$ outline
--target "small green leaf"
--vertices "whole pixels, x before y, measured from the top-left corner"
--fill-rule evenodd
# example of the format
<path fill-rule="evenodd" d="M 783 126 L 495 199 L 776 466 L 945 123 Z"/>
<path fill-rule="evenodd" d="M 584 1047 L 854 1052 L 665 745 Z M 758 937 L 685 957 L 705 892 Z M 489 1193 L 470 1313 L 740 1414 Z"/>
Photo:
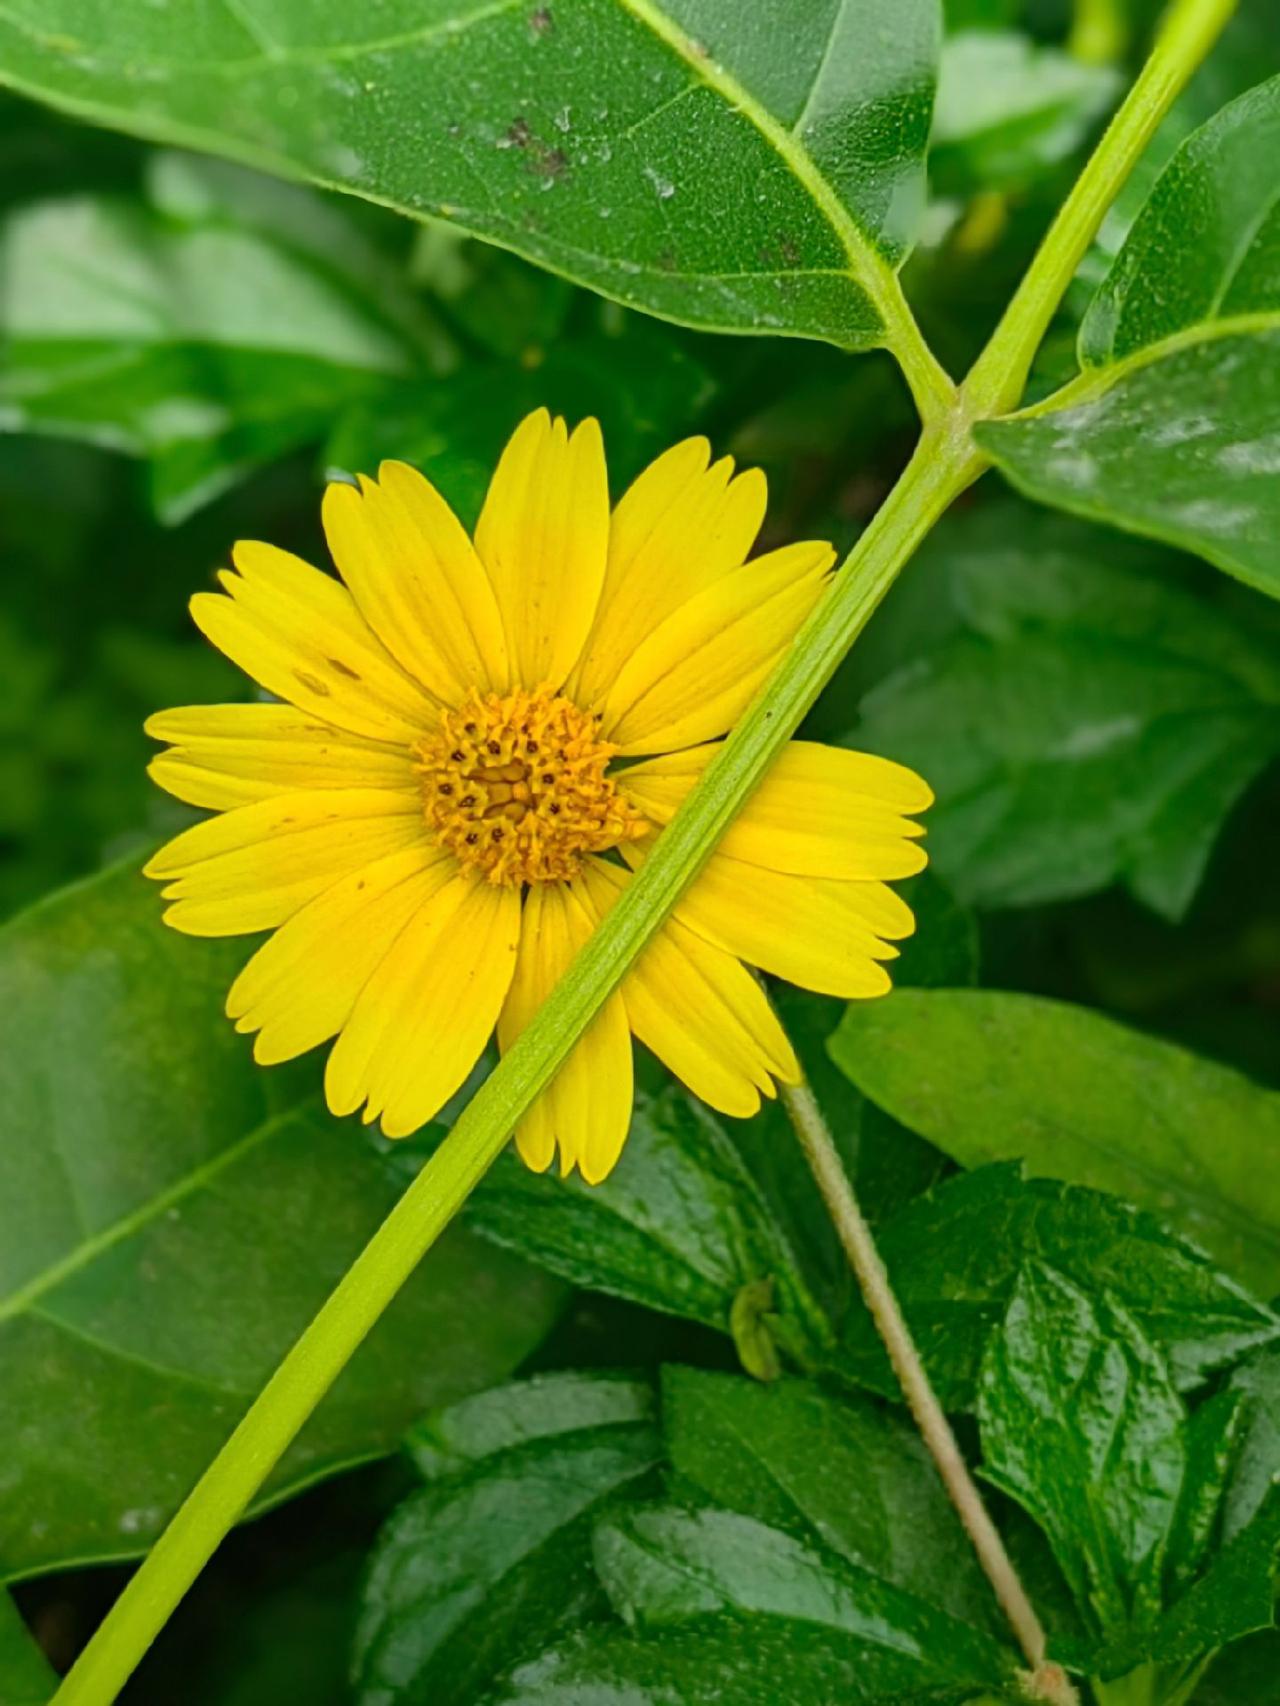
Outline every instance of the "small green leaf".
<path fill-rule="evenodd" d="M 852 1563 L 969 1623 L 988 1629 L 995 1614 L 992 1596 L 934 1467 L 915 1430 L 893 1413 L 867 1401 L 835 1399 L 810 1382 L 788 1379 L 766 1388 L 736 1377 L 671 1366 L 663 1374 L 663 1422 L 670 1458 L 681 1488 L 692 1488 L 723 1506 L 784 1530 L 803 1542 L 825 1545 Z"/>
<path fill-rule="evenodd" d="M 992 1638 L 829 1551 L 796 1540 L 789 1534 L 731 1511 L 672 1507 L 641 1508 L 604 1519 L 596 1528 L 595 1561 L 611 1601 L 630 1626 L 650 1635 L 735 1621 L 759 1659 L 793 1630 L 846 1665 L 859 1664 L 862 1697 L 997 1686 L 1011 1675 L 1012 1655 Z"/>
<path fill-rule="evenodd" d="M 355 1638 L 353 1679 L 358 1706 L 404 1706 L 428 1699 L 440 1706 L 469 1706 L 494 1678 L 600 1609 L 600 1595 L 590 1567 L 593 1511 L 650 1469 L 660 1456 L 649 1390 L 633 1380 L 569 1373 L 500 1388 L 437 1415 L 425 1424 L 429 1439 L 446 1441 L 451 1457 L 434 1452 L 429 1461 L 434 1484 L 408 1498 L 386 1523 L 370 1561 Z"/>
<path fill-rule="evenodd" d="M 1024 1262 L 1042 1260 L 1084 1290 L 1103 1285 L 1168 1357 L 1174 1385 L 1184 1391 L 1194 1388 L 1216 1370 L 1280 1336 L 1280 1320 L 1190 1246 L 1171 1236 L 1154 1217 L 1098 1192 L 1041 1178 L 1026 1179 L 1019 1164 L 988 1165 L 947 1181 L 891 1219 L 878 1233 L 878 1244 L 932 1380 L 947 1408 L 967 1409 L 974 1403 L 979 1366 L 990 1334 L 1003 1318 Z M 868 1313 L 858 1308 L 844 1324 L 839 1369 L 888 1397 L 898 1397 L 898 1387 Z"/>
<path fill-rule="evenodd" d="M 57 1686 L 57 1677 L 27 1628 L 11 1597 L 0 1587 L 0 1701 L 5 1706 L 45 1706 Z"/>
<path fill-rule="evenodd" d="M 0 1152 L 0 1421 L 8 1444 L 0 1471 L 0 1577 L 143 1551 L 395 1200 L 396 1192 L 354 1127 L 322 1114 L 307 1074 L 263 1075 L 221 1011 L 237 948 L 185 939 L 161 925 L 153 894 L 132 866 L 55 895 L 9 926 L 0 940 L 0 988 L 7 1016 L 0 1058 L 0 1091 L 7 1114 Z M 267 1484 L 272 1502 L 323 1476 L 390 1450 L 422 1407 L 502 1377 L 538 1343 L 559 1310 L 560 1291 L 538 1272 L 452 1232 L 413 1278 Z"/>
<path fill-rule="evenodd" d="M 1076 150 L 1119 92 L 1120 76 L 1112 66 L 1085 63 L 1057 48 L 1042 46 L 1020 32 L 978 28 L 949 34 L 943 46 L 930 152 L 930 179 L 943 195 L 1024 188 Z"/>
<path fill-rule="evenodd" d="M 1280 455 L 1280 203 L 1276 198 L 1274 162 L 1280 143 L 1280 79 L 1273 79 L 1238 98 L 1185 141 L 1158 181 L 1083 322 L 1079 349 L 1085 372 L 1062 392 L 1017 416 L 980 425 L 975 434 L 1017 486 L 1033 497 L 1191 549 L 1272 595 L 1280 594 L 1274 541 L 1280 517 L 1277 478 Z"/>
<path fill-rule="evenodd" d="M 1128 1199 L 1209 1252 L 1231 1275 L 1264 1297 L 1280 1289 L 1280 1175 L 1261 1160 L 1280 1146 L 1280 1097 L 1241 1075 L 1084 1008 L 1031 996 L 984 991 L 902 991 L 885 1001 L 851 1005 L 830 1046 L 834 1059 L 864 1093 L 968 1168 L 993 1160 L 1024 1160 L 1030 1174 L 1093 1186 Z"/>
<path fill-rule="evenodd" d="M 1164 1561 L 1186 1470 L 1185 1413 L 1157 1352 L 1135 1321 L 1103 1291 L 1091 1297 L 1046 1265 L 1027 1263 L 1014 1289 L 1002 1329 L 990 1342 L 980 1378 L 979 1408 L 985 1476 L 1022 1505 L 1046 1533 L 1079 1605 L 1090 1609 L 1104 1634 L 1153 1624 L 1161 1608 Z"/>
<path fill-rule="evenodd" d="M 190 18 L 134 0 L 115 7 L 108 25 L 85 0 L 26 0 L 0 20 L 0 79 L 15 89 L 109 125 L 344 189 L 421 218 L 441 218 L 637 307 L 709 329 L 798 333 L 861 349 L 885 338 L 885 301 L 897 299 L 892 267 L 909 246 L 920 205 L 940 25 L 938 0 L 808 0 L 788 16 L 786 53 L 730 0 L 577 0 L 572 4 L 510 0 L 470 7 L 441 0 L 425 14 L 412 0 L 393 0 L 362 28 L 360 14 L 318 14 L 306 0 L 280 0 Z"/>

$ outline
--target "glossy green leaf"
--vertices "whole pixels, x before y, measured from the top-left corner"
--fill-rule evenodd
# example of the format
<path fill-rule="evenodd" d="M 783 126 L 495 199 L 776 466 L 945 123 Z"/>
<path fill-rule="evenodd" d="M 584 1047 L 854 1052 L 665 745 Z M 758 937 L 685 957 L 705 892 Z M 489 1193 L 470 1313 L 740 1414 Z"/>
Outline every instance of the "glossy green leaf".
<path fill-rule="evenodd" d="M 1120 77 L 1113 66 L 1086 63 L 1058 48 L 1039 44 L 1018 31 L 983 28 L 957 31 L 946 38 L 941 59 L 930 154 L 930 177 L 943 195 L 1022 188 L 1076 151 L 1119 93 Z"/>
<path fill-rule="evenodd" d="M 796 1540 L 828 1546 L 849 1562 L 979 1628 L 999 1628 L 991 1593 L 932 1463 L 915 1430 L 895 1414 L 867 1401 L 837 1400 L 809 1381 L 787 1380 L 767 1386 L 741 1378 L 670 1366 L 663 1372 L 662 1415 L 668 1450 L 680 1487 L 693 1489 L 720 1505 L 790 1533 Z"/>
<path fill-rule="evenodd" d="M 1161 1611 L 1164 1558 L 1186 1474 L 1185 1413 L 1156 1349 L 1135 1321 L 1103 1291 L 1088 1294 L 1046 1265 L 1027 1263 L 1014 1288 L 1002 1328 L 991 1340 L 980 1377 L 979 1411 L 985 1476 L 1020 1503 L 1044 1530 L 1079 1605 L 1090 1610 L 1104 1634 L 1151 1625 Z"/>
<path fill-rule="evenodd" d="M 250 176 L 159 155 L 153 167 L 148 203 L 74 197 L 20 206 L 0 228 L 0 326 L 7 357 L 0 383 L 0 424 L 7 430 L 62 435 L 145 458 L 150 463 L 152 502 L 161 520 L 175 522 L 262 463 L 322 437 L 336 410 L 399 379 L 423 385 L 448 354 L 406 313 L 395 323 L 395 293 L 384 288 L 387 268 L 342 216 L 302 190 L 271 185 L 275 200 L 262 208 L 262 194 Z M 363 264 L 365 276 L 357 286 L 350 275 Z"/>
<path fill-rule="evenodd" d="M 1229 1539 L 1246 1527 L 1262 1507 L 1270 1490 L 1280 1475 L 1280 1351 L 1274 1348 L 1257 1353 L 1232 1374 L 1231 1390 L 1244 1400 L 1240 1444 L 1232 1466 L 1223 1515 L 1223 1535 Z"/>
<path fill-rule="evenodd" d="M 0 1410 L 7 1447 L 0 1470 L 0 1574 L 16 1575 L 88 1559 L 131 1556 L 149 1542 L 393 1202 L 396 1192 L 353 1127 L 322 1114 L 306 1074 L 263 1074 L 221 1013 L 224 991 L 241 947 L 186 940 L 161 926 L 153 894 L 131 866 L 56 896 L 12 924 L 0 944 L 0 981 L 7 1015 L 0 1066 L 5 1116 L 0 1152 L 0 1337 L 5 1370 Z M 488 1383 L 510 1370 L 541 1338 L 558 1310 L 559 1289 L 538 1273 L 462 1235 L 450 1235 L 406 1288 L 267 1485 L 272 1500 L 341 1467 L 388 1451 L 423 1406 Z"/>
<path fill-rule="evenodd" d="M 816 1350 L 828 1331 L 806 1284 L 799 1261 L 719 1120 L 679 1087 L 671 1086 L 657 1091 L 639 1089 L 628 1140 L 616 1170 L 598 1187 L 533 1173 L 510 1154 L 501 1158 L 475 1192 L 466 1215 L 469 1224 L 488 1238 L 536 1262 L 573 1283 L 727 1331 L 735 1299 L 745 1286 L 773 1281 L 779 1330 Z M 400 1147 L 392 1162 L 409 1153 Z"/>
<path fill-rule="evenodd" d="M 613 1605 L 629 1625 L 650 1635 L 735 1622 L 754 1650 L 756 1629 L 766 1645 L 784 1640 L 791 1629 L 828 1649 L 834 1662 L 860 1666 L 860 1698 L 997 1686 L 1011 1674 L 1012 1654 L 994 1639 L 828 1550 L 796 1540 L 788 1533 L 734 1512 L 669 1506 L 634 1510 L 604 1519 L 596 1528 L 596 1564 Z"/>
<path fill-rule="evenodd" d="M 1193 1706 L 1266 1706 L 1268 1692 L 1273 1689 L 1275 1676 L 1280 1672 L 1280 1632 L 1273 1629 L 1232 1644 L 1216 1657 L 1193 1697 Z"/>
<path fill-rule="evenodd" d="M 0 1701 L 5 1706 L 44 1706 L 54 1692 L 58 1679 L 25 1624 L 10 1596 L 0 1588 Z"/>
<path fill-rule="evenodd" d="M 1177 585 L 1163 552 L 1130 564 L 1114 536 L 1058 517 L 997 503 L 942 528 L 923 565 L 935 600 L 955 613 L 941 642 L 906 661 L 868 694 L 849 744 L 884 752 L 927 775 L 939 798 L 929 815 L 930 858 L 965 900 L 987 906 L 1030 905 L 1089 893 L 1120 878 L 1144 903 L 1173 918 L 1185 911 L 1201 880 L 1224 818 L 1280 744 L 1280 669 L 1275 651 L 1237 619 Z"/>
<path fill-rule="evenodd" d="M 650 1387 L 634 1379 L 566 1373 L 497 1389 L 429 1419 L 425 1430 L 439 1445 L 416 1459 L 439 1478 L 401 1504 L 384 1527 L 370 1561 L 355 1638 L 353 1674 L 359 1706 L 403 1706 L 428 1699 L 439 1706 L 469 1706 L 495 1677 L 600 1609 L 600 1593 L 591 1568 L 591 1531 L 595 1511 L 652 1468 L 660 1454 Z"/>
<path fill-rule="evenodd" d="M 1275 197 L 1275 157 L 1280 144 L 1280 78 L 1240 97 L 1185 141 L 1159 179 L 1086 316 L 1079 341 L 1084 373 L 1064 391 L 1018 416 L 984 424 L 976 434 L 1016 485 L 1034 497 L 1192 549 L 1272 595 L 1280 592 L 1274 541 L 1280 516 L 1276 477 L 1280 459 L 1280 210 Z"/>
<path fill-rule="evenodd" d="M 1241 1075 L 1084 1008 L 1030 996 L 986 991 L 901 991 L 886 1001 L 851 1005 L 831 1045 L 833 1057 L 863 1092 L 968 1168 L 993 1160 L 1024 1160 L 1030 1174 L 1093 1186 L 1127 1199 L 1209 1252 L 1233 1276 L 1265 1297 L 1280 1289 L 1280 1175 L 1258 1161 L 1280 1145 L 1280 1097 Z"/>
<path fill-rule="evenodd" d="M 1280 1536 L 1280 1488 L 1274 1488 L 1249 1524 L 1219 1551 L 1201 1577 L 1150 1629 L 1095 1650 L 1087 1661 L 1094 1672 L 1103 1677 L 1123 1677 L 1140 1667 L 1152 1666 L 1158 1678 L 1176 1683 L 1189 1673 L 1195 1675 L 1209 1655 L 1239 1639 L 1274 1627 L 1275 1575 Z"/>
<path fill-rule="evenodd" d="M 989 1165 L 947 1181 L 891 1219 L 878 1233 L 878 1244 L 935 1388 L 948 1408 L 971 1408 L 981 1361 L 989 1337 L 1003 1318 L 1023 1263 L 1042 1260 L 1084 1290 L 1103 1285 L 1167 1357 L 1174 1385 L 1185 1392 L 1254 1348 L 1273 1342 L 1280 1333 L 1280 1320 L 1189 1245 L 1169 1235 L 1157 1219 L 1105 1194 L 1042 1178 L 1026 1178 L 1018 1163 Z M 869 1315 L 859 1308 L 845 1324 L 838 1367 L 872 1389 L 896 1399 L 899 1390 Z"/>
<path fill-rule="evenodd" d="M 465 7 L 456 0 L 390 0 L 368 21 L 344 7 L 264 0 L 192 16 L 130 0 L 107 19 L 87 0 L 21 0 L 0 21 L 0 76 L 9 86 L 105 124 L 295 174 L 476 233 L 628 303 L 691 324 L 732 331 L 771 331 L 822 337 L 855 349 L 881 341 L 894 264 L 910 243 L 920 200 L 939 29 L 938 0 L 805 0 L 787 14 L 787 51 L 729 0 L 575 0 L 574 5 L 515 0 Z"/>
<path fill-rule="evenodd" d="M 833 1701 L 859 1706 L 955 1706 L 976 1700 L 972 1687 L 937 1685 L 884 1688 L 868 1664 L 865 1646 L 807 1621 L 757 1617 L 746 1626 L 740 1618 L 706 1619 L 689 1628 L 664 1627 L 652 1637 L 634 1638 L 615 1624 L 589 1629 L 520 1666 L 485 1698 L 484 1706 L 649 1706 L 650 1701 L 682 1706 L 779 1706 L 779 1678 L 785 1678 L 787 1706 L 830 1706 Z"/>

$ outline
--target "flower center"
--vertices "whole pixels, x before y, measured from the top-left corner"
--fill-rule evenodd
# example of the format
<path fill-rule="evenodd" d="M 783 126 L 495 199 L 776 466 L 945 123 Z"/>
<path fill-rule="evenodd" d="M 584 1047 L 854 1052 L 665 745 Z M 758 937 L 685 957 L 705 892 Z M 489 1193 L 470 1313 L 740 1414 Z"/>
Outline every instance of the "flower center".
<path fill-rule="evenodd" d="M 599 739 L 597 721 L 567 699 L 544 691 L 518 691 L 505 696 L 473 694 L 459 709 L 442 711 L 439 729 L 418 743 L 414 755 L 421 773 L 425 817 L 440 840 L 464 865 L 483 871 L 491 883 L 511 885 L 572 878 L 585 856 L 645 834 L 651 826 L 620 794 L 605 769 L 617 747 Z"/>

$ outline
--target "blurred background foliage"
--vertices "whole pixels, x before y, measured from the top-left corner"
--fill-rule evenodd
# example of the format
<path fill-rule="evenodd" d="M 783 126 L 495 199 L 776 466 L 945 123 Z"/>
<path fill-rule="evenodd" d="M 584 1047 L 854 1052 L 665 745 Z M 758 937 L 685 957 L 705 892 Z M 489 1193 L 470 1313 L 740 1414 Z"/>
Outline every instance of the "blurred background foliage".
<path fill-rule="evenodd" d="M 808 534 L 851 545 L 906 461 L 916 429 L 908 395 L 887 356 L 844 357 L 817 343 L 704 336 L 642 318 L 498 251 L 357 203 L 91 130 L 5 96 L 0 116 L 0 917 L 173 831 L 185 813 L 148 784 L 142 720 L 154 707 L 242 697 L 245 681 L 194 635 L 185 609 L 243 536 L 265 538 L 323 562 L 318 500 L 326 473 L 368 470 L 392 454 L 423 467 L 470 523 L 500 444 L 530 407 L 600 416 L 619 487 L 665 444 L 694 431 L 770 476 L 766 545 Z M 929 830 L 934 871 L 974 914 L 987 985 L 1085 1002 L 1280 1085 L 1274 1026 L 1280 1001 L 1280 731 L 1280 607 L 1195 559 L 1024 504 L 989 475 L 936 531 L 812 713 L 809 732 L 911 761 L 939 791 Z M 905 271 L 908 294 L 944 363 L 959 373 L 981 347 L 1064 191 L 1147 45 L 1154 0 L 950 0 L 924 238 Z M 344 1700 L 352 1588 L 378 1522 L 404 1490 L 406 1471 L 394 1463 L 342 1478 L 233 1538 L 129 1689 L 135 1704 Z M 1078 317 L 1158 169 L 1180 139 L 1236 92 L 1280 70 L 1280 16 L 1273 0 L 1250 0 L 1168 121 L 1087 261 L 1040 358 L 1032 384 L 1046 390 L 1069 372 Z M 692 1321 L 674 1326 L 635 1304 L 581 1295 L 538 1356 L 542 1365 L 609 1363 L 623 1338 L 630 1358 L 733 1366 L 732 1346 Z M 120 1581 L 111 1568 L 24 1586 L 20 1603 L 55 1659 L 73 1654 Z M 939 1153 L 863 1104 L 894 1138 L 892 1160 L 867 1143 L 860 1170 L 882 1214 L 938 1176 Z M 791 1022 L 822 1037 L 838 1012 L 798 997 Z M 1275 1655 L 1267 1638 L 1232 1651 L 1243 1678 Z"/>

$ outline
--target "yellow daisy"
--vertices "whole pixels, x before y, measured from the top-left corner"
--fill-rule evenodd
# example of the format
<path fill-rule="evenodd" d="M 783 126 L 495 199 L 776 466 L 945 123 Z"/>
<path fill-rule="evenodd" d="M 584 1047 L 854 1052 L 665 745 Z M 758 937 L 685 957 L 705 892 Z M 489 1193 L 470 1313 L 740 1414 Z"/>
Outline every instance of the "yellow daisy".
<path fill-rule="evenodd" d="M 266 543 L 239 543 L 220 593 L 196 594 L 191 611 L 203 633 L 279 702 L 173 709 L 150 718 L 147 732 L 170 745 L 150 766 L 155 781 L 182 800 L 218 813 L 176 837 L 145 868 L 165 885 L 169 925 L 204 937 L 271 931 L 232 986 L 226 1008 L 262 1063 L 283 1062 L 335 1037 L 324 1080 L 331 1110 L 379 1121 L 390 1138 L 421 1128 L 465 1079 L 495 1028 L 502 1049 L 512 1044 L 626 883 L 821 594 L 835 556 L 826 543 L 798 543 L 746 560 L 765 514 L 766 481 L 690 438 L 641 473 L 611 513 L 602 437 L 594 419 L 573 431 L 540 410 L 519 426 L 499 461 L 472 541 L 434 487 L 410 466 L 384 462 L 377 478 L 327 488 L 322 521 L 341 581 Z M 923 868 L 915 814 L 932 796 L 915 774 L 882 758 L 795 741 L 782 755 L 681 901 L 515 1134 L 526 1163 L 603 1180 L 621 1152 L 632 1106 L 632 1032 L 713 1108 L 744 1117 L 798 1071 L 792 1049 L 746 962 L 817 991 L 854 998 L 888 990 L 883 964 L 914 920 L 887 882 Z"/>

